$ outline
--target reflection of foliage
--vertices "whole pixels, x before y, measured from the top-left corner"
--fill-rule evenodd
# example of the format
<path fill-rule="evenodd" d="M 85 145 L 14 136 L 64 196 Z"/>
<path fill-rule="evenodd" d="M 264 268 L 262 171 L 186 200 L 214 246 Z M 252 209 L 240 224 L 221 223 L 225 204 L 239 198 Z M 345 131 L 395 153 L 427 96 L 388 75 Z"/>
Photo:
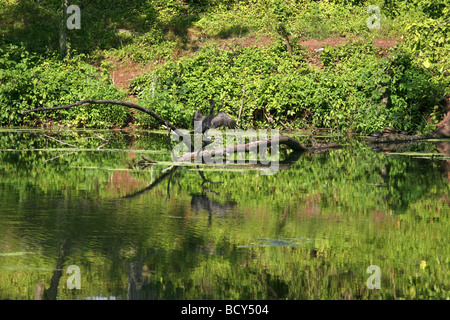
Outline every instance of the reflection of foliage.
<path fill-rule="evenodd" d="M 449 248 L 444 242 L 448 231 L 449 207 L 440 199 L 450 192 L 449 184 L 432 165 L 431 161 L 409 159 L 375 154 L 359 143 L 354 143 L 349 148 L 324 154 L 306 154 L 291 168 L 269 177 L 252 173 L 220 172 L 204 172 L 208 179 L 224 183 L 209 186 L 219 194 L 206 194 L 220 202 L 235 201 L 238 205 L 223 216 L 213 211 L 211 218 L 206 211 L 192 212 L 190 195 L 202 192 L 201 180 L 197 172 L 182 167 L 173 174 L 169 199 L 165 183 L 137 198 L 123 199 L 107 190 L 112 173 L 101 169 L 83 170 L 70 167 L 105 167 L 123 169 L 130 157 L 124 152 L 82 152 L 47 163 L 48 156 L 62 153 L 36 150 L 47 147 L 61 147 L 57 142 L 45 139 L 40 132 L 1 133 L 0 149 L 27 147 L 31 151 L 0 151 L 0 197 L 2 205 L 0 215 L 6 223 L 0 225 L 0 241 L 19 251 L 31 251 L 35 256 L 0 256 L 0 286 L 9 292 L 6 297 L 31 298 L 36 282 L 48 285 L 52 268 L 58 256 L 60 241 L 71 239 L 64 268 L 71 264 L 80 265 L 82 272 L 82 291 L 69 292 L 61 279 L 59 290 L 60 297 L 69 299 L 104 294 L 125 298 L 127 283 L 132 283 L 135 276 L 140 276 L 141 297 L 156 299 L 200 298 L 257 299 L 279 298 L 288 299 L 388 299 L 395 298 L 448 299 Z M 166 152 L 164 135 L 127 136 L 121 133 L 101 132 L 110 142 L 109 148 L 131 148 L 131 142 Z M 261 238 L 307 238 L 313 240 L 296 247 L 274 246 L 257 247 L 246 246 Z M 83 148 L 97 147 L 96 140 L 87 131 L 61 132 L 60 139 Z M 373 291 L 366 288 L 366 267 L 376 263 L 383 271 L 381 290 Z M 159 175 L 161 166 L 154 166 L 154 173 L 133 171 L 131 175 L 145 186 Z M 167 159 L 168 154 L 154 154 L 158 161 Z M 30 228 L 34 230 L 32 239 L 25 231 Z M 11 219 L 9 211 L 14 213 L 14 223 L 8 223 Z M 24 267 L 44 268 L 32 271 Z M 19 281 L 21 286 L 10 286 Z"/>

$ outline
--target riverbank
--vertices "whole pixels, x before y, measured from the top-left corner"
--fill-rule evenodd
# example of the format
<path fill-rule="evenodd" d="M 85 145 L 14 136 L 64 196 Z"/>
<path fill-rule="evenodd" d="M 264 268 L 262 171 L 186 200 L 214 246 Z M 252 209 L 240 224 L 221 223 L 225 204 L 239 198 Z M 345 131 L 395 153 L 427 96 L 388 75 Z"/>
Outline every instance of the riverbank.
<path fill-rule="evenodd" d="M 380 29 L 371 28 L 378 17 L 367 13 L 368 5 L 360 1 L 344 5 L 336 1 L 321 3 L 306 1 L 289 5 L 281 1 L 244 1 L 191 4 L 186 2 L 162 3 L 151 1 L 145 4 L 114 1 L 105 8 L 83 1 L 79 3 L 83 19 L 82 29 L 68 31 L 69 55 L 63 60 L 55 56 L 59 46 L 55 27 L 58 23 L 59 4 L 10 1 L 0 7 L 0 16 L 4 26 L 1 32 L 0 65 L 2 69 L 0 85 L 0 126 L 61 126 L 107 128 L 116 127 L 159 128 L 159 124 L 145 115 L 116 106 L 91 107 L 49 114 L 21 116 L 21 111 L 43 106 L 50 107 L 72 103 L 85 99 L 126 100 L 149 108 L 180 128 L 190 128 L 193 112 L 198 108 L 207 109 L 206 99 L 214 98 L 223 110 L 239 121 L 241 128 L 276 128 L 282 130 L 313 130 L 317 128 L 328 128 L 340 134 L 354 133 L 370 134 L 389 125 L 411 134 L 424 134 L 433 132 L 446 113 L 449 92 L 448 67 L 448 8 L 438 2 L 416 1 L 420 5 L 400 3 L 390 7 L 382 1 L 378 4 Z M 37 34 L 35 30 L 38 23 L 43 24 Z"/>

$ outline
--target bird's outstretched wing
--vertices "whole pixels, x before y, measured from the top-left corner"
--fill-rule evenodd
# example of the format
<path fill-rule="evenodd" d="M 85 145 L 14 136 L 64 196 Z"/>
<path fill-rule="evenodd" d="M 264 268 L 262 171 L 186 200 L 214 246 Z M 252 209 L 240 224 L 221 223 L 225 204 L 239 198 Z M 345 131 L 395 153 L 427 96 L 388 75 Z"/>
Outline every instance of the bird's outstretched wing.
<path fill-rule="evenodd" d="M 229 127 L 230 128 L 234 128 L 236 125 L 236 123 L 229 115 L 222 111 L 220 111 L 211 121 L 211 129 L 217 128 L 223 126 Z"/>

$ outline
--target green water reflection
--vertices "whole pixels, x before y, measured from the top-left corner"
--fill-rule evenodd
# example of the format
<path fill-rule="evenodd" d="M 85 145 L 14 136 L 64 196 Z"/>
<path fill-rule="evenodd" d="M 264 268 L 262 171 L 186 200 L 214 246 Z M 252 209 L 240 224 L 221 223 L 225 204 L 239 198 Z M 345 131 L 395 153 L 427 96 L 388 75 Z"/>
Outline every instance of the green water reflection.
<path fill-rule="evenodd" d="M 373 151 L 362 143 L 353 142 L 346 148 L 321 154 L 304 154 L 289 168 L 272 175 L 261 175 L 255 170 L 227 171 L 203 171 L 205 178 L 217 183 L 204 183 L 196 168 L 187 166 L 165 171 L 167 166 L 157 164 L 144 171 L 135 166 L 142 154 L 157 161 L 171 161 L 167 133 L 129 133 L 121 131 L 94 131 L 110 142 L 97 150 L 104 142 L 88 131 L 47 132 L 41 131 L 12 130 L 0 132 L 0 299 L 92 299 L 98 297 L 113 299 L 449 299 L 450 254 L 448 232 L 449 228 L 450 160 L 387 155 Z M 368 289 L 366 268 L 377 265 L 381 270 L 380 289 Z M 66 271 L 73 264 L 80 269 L 80 289 L 70 289 L 67 281 L 73 279 Z M 437 146 L 431 143 L 413 147 L 418 152 L 435 152 Z"/>

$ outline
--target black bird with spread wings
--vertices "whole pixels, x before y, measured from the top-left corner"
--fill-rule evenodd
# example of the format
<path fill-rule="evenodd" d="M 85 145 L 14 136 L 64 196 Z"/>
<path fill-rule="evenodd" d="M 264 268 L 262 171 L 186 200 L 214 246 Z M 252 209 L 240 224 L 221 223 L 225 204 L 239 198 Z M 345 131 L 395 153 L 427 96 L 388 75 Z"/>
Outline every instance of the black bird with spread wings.
<path fill-rule="evenodd" d="M 214 115 L 215 101 L 209 98 L 210 106 L 210 113 L 207 117 L 202 115 L 200 109 L 197 109 L 193 117 L 194 131 L 191 133 L 203 133 L 210 129 L 215 129 L 224 126 L 231 128 L 236 127 L 236 123 L 229 115 L 222 111 L 221 111 Z M 201 121 L 201 132 L 200 131 L 200 126 L 195 126 L 196 121 Z"/>

